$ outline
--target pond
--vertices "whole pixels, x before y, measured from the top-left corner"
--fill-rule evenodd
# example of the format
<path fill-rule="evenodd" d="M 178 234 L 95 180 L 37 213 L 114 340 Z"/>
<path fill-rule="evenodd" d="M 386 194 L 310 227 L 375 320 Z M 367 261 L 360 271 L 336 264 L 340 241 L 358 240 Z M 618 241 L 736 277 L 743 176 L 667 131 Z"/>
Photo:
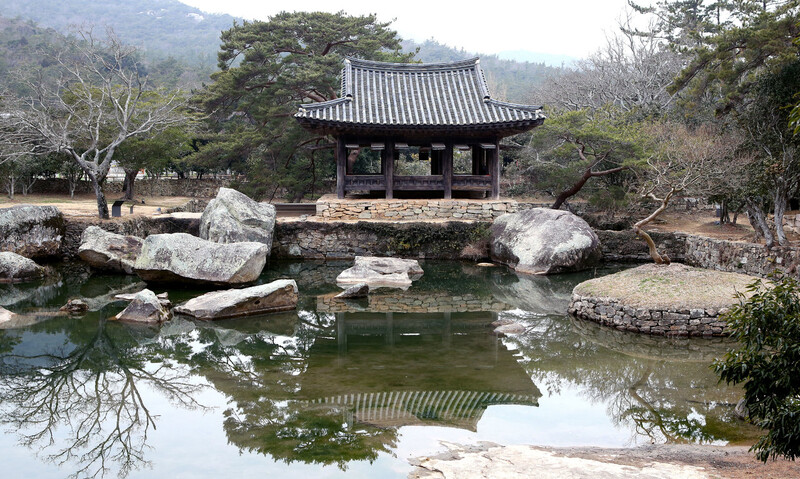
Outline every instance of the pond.
<path fill-rule="evenodd" d="M 503 444 L 629 446 L 653 443 L 750 443 L 759 432 L 736 418 L 733 410 L 742 390 L 719 384 L 709 365 L 730 346 L 729 340 L 660 338 L 623 333 L 571 318 L 565 314 L 573 286 L 587 278 L 614 272 L 613 268 L 549 277 L 522 276 L 503 268 L 483 268 L 460 262 L 422 262 L 426 274 L 406 291 L 379 288 L 363 301 L 333 302 L 335 278 L 349 263 L 272 263 L 260 279 L 296 278 L 301 295 L 296 312 L 207 323 L 176 318 L 160 327 L 142 327 L 106 320 L 125 308 L 112 295 L 144 288 L 137 278 L 93 274 L 71 266 L 42 284 L 0 285 L 0 306 L 37 318 L 24 328 L 0 330 L 0 430 L 0 446 L 5 477 L 220 477 L 235 473 L 237 477 L 406 477 L 411 469 L 406 459 L 443 450 L 440 441 L 467 443 L 487 441 Z M 75 319 L 54 314 L 72 297 L 86 297 L 91 313 Z M 502 338 L 492 334 L 491 321 L 510 319 L 526 327 L 526 333 Z M 176 304 L 200 293 L 189 289 L 170 289 L 170 298 Z"/>

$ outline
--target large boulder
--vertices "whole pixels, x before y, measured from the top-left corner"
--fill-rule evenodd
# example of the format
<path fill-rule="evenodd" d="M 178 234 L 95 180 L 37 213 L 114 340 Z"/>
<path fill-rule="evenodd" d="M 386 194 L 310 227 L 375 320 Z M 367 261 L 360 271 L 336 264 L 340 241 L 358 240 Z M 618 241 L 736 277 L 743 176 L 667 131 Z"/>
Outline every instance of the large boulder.
<path fill-rule="evenodd" d="M 216 198 L 210 201 L 203 213 L 200 224 L 200 237 L 218 243 L 259 242 L 268 246 L 268 254 L 272 244 L 276 213 L 274 205 L 266 203 L 258 203 L 245 195 L 235 190 L 227 188 L 220 188 Z"/>
<path fill-rule="evenodd" d="M 175 308 L 175 313 L 186 315 L 200 319 L 219 319 L 250 315 L 263 314 L 291 310 L 295 309 L 298 301 L 298 290 L 295 280 L 275 280 L 271 283 L 240 289 L 232 289 L 207 293 L 193 299 Z"/>
<path fill-rule="evenodd" d="M 7 208 L 0 208 L 0 251 L 10 251 L 31 258 L 55 256 L 60 254 L 65 231 L 65 222 L 62 214 L 55 206 L 18 205 Z"/>
<path fill-rule="evenodd" d="M 354 266 L 342 272 L 336 279 L 337 283 L 346 285 L 353 284 L 365 283 L 371 287 L 408 287 L 415 280 L 422 276 L 423 272 L 417 260 L 382 257 L 355 256 Z"/>
<path fill-rule="evenodd" d="M 261 243 L 249 242 L 226 244 L 215 243 L 184 233 L 150 235 L 145 239 L 139 256 L 134 265 L 134 270 L 143 280 L 151 282 L 187 282 L 199 284 L 244 284 L 257 280 L 265 265 L 269 248 Z"/>
<path fill-rule="evenodd" d="M 169 320 L 172 316 L 171 311 L 162 304 L 154 292 L 148 289 L 144 289 L 138 293 L 127 307 L 114 318 L 121 321 L 138 323 L 155 324 Z"/>
<path fill-rule="evenodd" d="M 500 216 L 495 220 L 491 228 L 490 252 L 492 260 L 505 264 L 519 272 L 531 274 L 548 274 L 583 270 L 593 265 L 601 258 L 600 241 L 589 225 L 582 219 L 568 211 L 539 208 L 534 208 Z"/>
<path fill-rule="evenodd" d="M 97 226 L 89 226 L 84 231 L 81 237 L 81 244 L 78 251 L 79 257 L 93 267 L 100 269 L 134 274 L 134 264 L 142 248 L 143 239 L 133 236 L 127 236 L 109 232 Z"/>
<path fill-rule="evenodd" d="M 44 276 L 45 272 L 44 268 L 35 263 L 34 261 L 18 254 L 11 252 L 0 252 L 0 283 L 23 282 L 39 279 Z"/>

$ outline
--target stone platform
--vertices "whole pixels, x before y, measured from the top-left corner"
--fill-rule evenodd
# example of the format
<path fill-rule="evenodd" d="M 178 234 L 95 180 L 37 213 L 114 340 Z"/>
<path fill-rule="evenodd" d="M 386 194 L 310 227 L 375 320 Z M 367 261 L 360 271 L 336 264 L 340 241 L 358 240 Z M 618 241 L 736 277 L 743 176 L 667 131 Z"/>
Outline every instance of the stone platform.
<path fill-rule="evenodd" d="M 336 220 L 370 220 L 415 221 L 432 219 L 490 221 L 503 214 L 517 212 L 518 204 L 515 200 L 505 199 L 498 200 L 484 199 L 418 199 L 350 198 L 340 199 L 333 195 L 325 195 L 316 202 L 316 216 L 323 219 Z"/>

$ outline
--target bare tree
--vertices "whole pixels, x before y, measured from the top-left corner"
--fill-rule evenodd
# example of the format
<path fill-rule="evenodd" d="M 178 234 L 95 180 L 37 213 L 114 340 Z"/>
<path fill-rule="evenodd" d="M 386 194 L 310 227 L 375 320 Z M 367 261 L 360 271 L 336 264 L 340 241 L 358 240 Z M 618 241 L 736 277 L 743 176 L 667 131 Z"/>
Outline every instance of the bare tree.
<path fill-rule="evenodd" d="M 647 112 L 662 112 L 672 105 L 674 96 L 666 90 L 682 67 L 682 61 L 677 53 L 667 48 L 666 43 L 654 34 L 634 33 L 635 29 L 630 26 L 631 16 L 621 20 L 617 35 L 608 37 L 606 45 L 588 58 L 577 62 L 573 70 L 549 77 L 535 93 L 537 100 L 558 109 L 575 110 L 594 110 L 613 105 L 622 112 L 630 112 L 638 108 Z"/>
<path fill-rule="evenodd" d="M 116 148 L 128 138 L 147 134 L 183 121 L 180 111 L 183 101 L 179 92 L 156 94 L 136 60 L 135 49 L 123 45 L 110 30 L 105 40 L 100 41 L 89 32 L 80 32 L 77 38 L 63 51 L 52 56 L 60 69 L 60 75 L 53 82 L 40 78 L 27 81 L 36 94 L 20 101 L 11 114 L 23 136 L 35 138 L 39 149 L 68 154 L 84 172 L 92 183 L 96 195 L 99 218 L 108 218 L 108 208 L 102 185 L 109 171 Z"/>
<path fill-rule="evenodd" d="M 657 207 L 651 214 L 634 224 L 633 231 L 647 243 L 651 257 L 658 264 L 670 264 L 669 256 L 660 254 L 653 240 L 643 228 L 665 211 L 671 200 L 677 196 L 686 194 L 704 196 L 724 182 L 729 180 L 728 170 L 733 167 L 736 160 L 735 153 L 741 141 L 737 136 L 725 133 L 710 125 L 704 125 L 692 130 L 684 124 L 663 123 L 654 125 L 650 129 L 654 142 L 654 154 L 647 160 L 648 167 L 643 170 L 640 191 L 641 198 L 656 201 Z"/>

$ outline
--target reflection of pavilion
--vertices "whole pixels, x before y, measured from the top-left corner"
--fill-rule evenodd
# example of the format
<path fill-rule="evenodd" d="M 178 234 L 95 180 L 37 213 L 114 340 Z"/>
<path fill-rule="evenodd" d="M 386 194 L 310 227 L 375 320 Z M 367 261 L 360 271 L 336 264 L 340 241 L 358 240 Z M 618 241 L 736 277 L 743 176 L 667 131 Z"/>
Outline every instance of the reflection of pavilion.
<path fill-rule="evenodd" d="M 345 409 L 348 420 L 388 427 L 414 424 L 445 425 L 475 430 L 484 410 L 490 405 L 507 404 L 538 405 L 537 400 L 542 395 L 513 355 L 486 327 L 496 315 L 490 312 L 442 312 L 438 313 L 336 313 L 335 337 L 318 337 L 309 352 L 307 369 L 300 377 L 301 386 L 298 395 L 310 404 Z"/>

